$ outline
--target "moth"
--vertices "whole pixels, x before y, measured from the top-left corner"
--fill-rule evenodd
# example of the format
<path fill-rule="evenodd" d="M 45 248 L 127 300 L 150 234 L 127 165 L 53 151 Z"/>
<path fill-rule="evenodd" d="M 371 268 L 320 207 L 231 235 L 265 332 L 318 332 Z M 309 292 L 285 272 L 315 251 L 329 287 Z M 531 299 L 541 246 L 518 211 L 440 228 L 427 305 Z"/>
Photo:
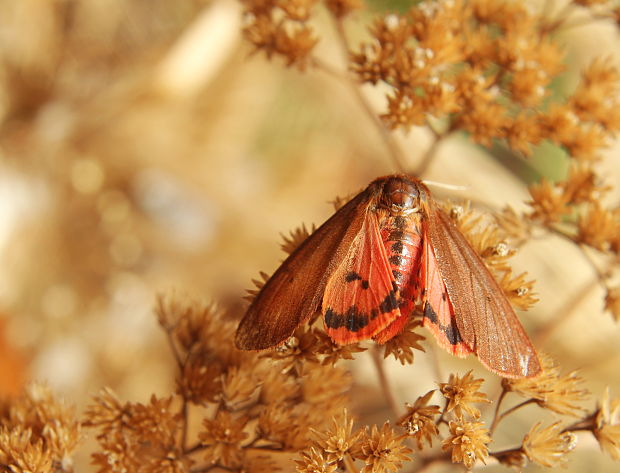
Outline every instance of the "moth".
<path fill-rule="evenodd" d="M 402 331 L 418 302 L 423 306 L 423 323 L 434 335 L 439 345 L 459 358 L 473 353 L 489 370 L 504 377 L 519 378 L 535 376 L 541 372 L 538 356 L 506 296 L 484 263 L 451 219 L 432 198 L 428 189 L 419 179 L 399 174 L 378 178 L 341 208 L 302 243 L 282 264 L 261 289 L 238 326 L 235 341 L 237 347 L 244 350 L 262 350 L 280 345 L 290 337 L 297 327 L 306 322 L 321 309 L 327 334 L 338 344 L 347 344 L 371 338 L 383 344 Z"/>

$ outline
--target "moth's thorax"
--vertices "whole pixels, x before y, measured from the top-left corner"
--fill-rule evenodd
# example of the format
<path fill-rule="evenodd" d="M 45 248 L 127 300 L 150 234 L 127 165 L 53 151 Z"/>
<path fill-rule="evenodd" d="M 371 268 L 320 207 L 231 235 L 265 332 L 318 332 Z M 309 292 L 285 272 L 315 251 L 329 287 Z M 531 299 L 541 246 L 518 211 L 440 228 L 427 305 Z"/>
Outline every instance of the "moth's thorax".
<path fill-rule="evenodd" d="M 418 181 L 414 181 L 404 177 L 398 176 L 392 176 L 385 179 L 383 185 L 381 197 L 379 205 L 387 210 L 393 216 L 407 216 L 425 210 L 428 197 L 427 191 L 424 185 Z"/>

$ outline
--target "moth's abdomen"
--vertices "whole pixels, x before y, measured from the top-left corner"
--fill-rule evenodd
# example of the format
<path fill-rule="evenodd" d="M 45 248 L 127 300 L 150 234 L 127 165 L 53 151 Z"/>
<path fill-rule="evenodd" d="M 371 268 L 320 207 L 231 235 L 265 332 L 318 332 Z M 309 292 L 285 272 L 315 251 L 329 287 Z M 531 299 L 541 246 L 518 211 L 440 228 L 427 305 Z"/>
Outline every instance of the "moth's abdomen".
<path fill-rule="evenodd" d="M 392 274 L 403 299 L 408 295 L 417 292 L 417 273 L 420 262 L 422 243 L 419 219 L 414 216 L 410 217 L 404 216 L 387 217 L 382 227 L 381 234 L 388 257 Z"/>
<path fill-rule="evenodd" d="M 416 301 L 419 296 L 419 271 L 421 255 L 422 243 L 419 219 L 416 214 L 411 216 L 391 216 L 386 218 L 381 226 L 381 238 L 387 254 L 391 272 L 399 293 L 398 303 L 401 316 L 374 338 L 379 343 L 385 343 L 403 330 L 407 323 L 409 317 L 414 310 Z"/>

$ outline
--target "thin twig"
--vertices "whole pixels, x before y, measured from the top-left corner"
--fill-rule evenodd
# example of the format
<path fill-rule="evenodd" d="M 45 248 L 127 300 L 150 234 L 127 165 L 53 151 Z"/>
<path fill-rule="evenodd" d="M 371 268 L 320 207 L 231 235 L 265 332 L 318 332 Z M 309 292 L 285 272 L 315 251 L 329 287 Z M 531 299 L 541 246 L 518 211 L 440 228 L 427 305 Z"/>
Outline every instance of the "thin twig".
<path fill-rule="evenodd" d="M 379 378 L 379 382 L 383 393 L 393 414 L 394 418 L 398 418 L 399 414 L 399 410 L 390 386 L 384 367 L 383 359 L 381 357 L 378 346 L 374 346 L 370 351 Z"/>
<path fill-rule="evenodd" d="M 435 422 L 436 425 L 438 425 L 443 422 L 444 423 L 447 425 L 448 423 L 445 419 L 444 417 L 447 412 L 448 402 L 448 400 L 446 399 L 444 407 L 441 413 L 439 418 Z"/>
<path fill-rule="evenodd" d="M 563 428 L 562 432 L 587 431 L 592 431 L 595 426 L 598 411 L 595 411 L 583 418 L 584 419 L 579 420 L 572 424 Z"/>
<path fill-rule="evenodd" d="M 576 236 L 571 234 L 556 226 L 549 225 L 542 227 L 545 229 L 556 235 L 560 236 L 572 243 L 577 245 L 597 276 L 600 284 L 605 288 L 607 288 L 607 280 L 609 277 L 609 268 L 603 271 L 598 266 L 591 256 L 589 252 L 590 247 L 586 245 L 582 242 L 578 241 Z"/>
<path fill-rule="evenodd" d="M 499 412 L 501 405 L 501 404 L 505 397 L 508 391 L 502 386 L 502 391 L 499 396 L 496 403 L 496 407 L 493 419 L 491 426 L 489 430 L 489 434 L 492 436 L 499 422 Z"/>
<path fill-rule="evenodd" d="M 165 328 L 166 337 L 168 341 L 169 346 L 175 360 L 179 369 L 182 370 L 184 363 L 181 358 L 180 354 L 174 342 L 174 338 L 172 334 L 172 331 Z"/>
<path fill-rule="evenodd" d="M 188 429 L 188 406 L 187 399 L 183 396 L 183 401 L 181 412 L 182 420 L 181 443 L 181 448 L 183 452 L 186 448 Z"/>
<path fill-rule="evenodd" d="M 547 25 L 543 25 L 541 31 L 542 35 L 553 32 L 562 27 L 570 16 L 571 11 L 575 9 L 575 4 L 572 2 L 568 2 L 560 11 L 556 16 L 555 20 L 551 20 Z"/>
<path fill-rule="evenodd" d="M 183 450 L 183 454 L 186 455 L 192 454 L 205 448 L 206 447 L 199 442 L 194 445 L 190 447 L 188 447 Z"/>
<path fill-rule="evenodd" d="M 354 461 L 350 454 L 348 453 L 344 455 L 343 462 L 347 473 L 358 473 L 358 469 L 355 466 Z"/>
<path fill-rule="evenodd" d="M 449 453 L 445 452 L 440 452 L 436 454 L 424 457 L 420 457 L 421 465 L 416 469 L 416 473 L 422 473 L 432 466 L 434 464 L 440 462 L 446 462 L 450 461 Z"/>
<path fill-rule="evenodd" d="M 342 75 L 346 80 L 358 101 L 370 119 L 375 125 L 388 149 L 395 166 L 400 172 L 406 172 L 406 167 L 405 165 L 406 159 L 401 149 L 395 141 L 392 133 L 387 129 L 385 125 L 380 119 L 366 98 L 361 91 L 359 84 L 348 71 Z M 336 32 L 345 58 L 349 58 L 350 45 L 341 19 L 336 19 L 334 23 Z"/>
<path fill-rule="evenodd" d="M 445 132 L 441 133 L 437 131 L 427 122 L 427 128 L 432 132 L 433 136 L 433 140 L 431 144 L 426 151 L 422 157 L 420 162 L 414 171 L 415 176 L 423 176 L 427 170 L 436 154 L 438 148 L 441 143 L 448 135 L 452 133 L 451 129 Z"/>
<path fill-rule="evenodd" d="M 599 281 L 596 279 L 592 279 L 579 290 L 570 297 L 552 317 L 540 328 L 533 334 L 533 339 L 537 345 L 544 345 L 550 337 L 561 324 L 577 313 L 576 309 L 579 305 L 579 302 L 592 292 L 592 290 L 599 286 Z"/>
<path fill-rule="evenodd" d="M 502 420 L 507 416 L 511 414 L 517 410 L 530 404 L 537 402 L 535 399 L 529 399 L 527 400 L 522 402 L 508 409 L 501 414 L 495 418 L 492 427 L 493 431 L 497 425 Z"/>

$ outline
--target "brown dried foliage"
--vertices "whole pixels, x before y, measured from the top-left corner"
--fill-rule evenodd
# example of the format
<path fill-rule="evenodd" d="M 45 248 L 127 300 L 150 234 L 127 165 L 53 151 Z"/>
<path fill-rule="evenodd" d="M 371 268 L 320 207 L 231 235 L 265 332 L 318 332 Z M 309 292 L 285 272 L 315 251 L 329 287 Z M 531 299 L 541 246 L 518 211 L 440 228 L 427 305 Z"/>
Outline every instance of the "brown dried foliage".
<path fill-rule="evenodd" d="M 351 383 L 348 375 L 340 369 L 320 363 L 316 355 L 305 356 L 313 351 L 289 347 L 275 352 L 271 358 L 236 350 L 232 343 L 233 323 L 225 320 L 215 306 L 184 302 L 174 298 L 160 298 L 157 309 L 158 320 L 168 336 L 178 368 L 177 389 L 174 395 L 164 398 L 152 397 L 149 403 L 122 403 L 111 390 L 104 390 L 85 413 L 85 425 L 96 430 L 100 451 L 92 456 L 100 471 L 117 471 L 123 468 L 143 472 L 166 471 L 183 472 L 210 465 L 236 471 L 262 471 L 266 468 L 273 468 L 273 461 L 257 460 L 257 456 L 264 450 L 272 452 L 300 451 L 309 445 L 310 427 L 321 428 L 347 403 L 346 392 Z M 188 430 L 189 416 L 202 416 L 201 426 L 196 433 Z M 309 333 L 312 342 L 321 343 L 313 334 Z"/>
<path fill-rule="evenodd" d="M 231 344 L 235 326 L 216 306 L 197 303 L 176 296 L 158 299 L 157 320 L 167 336 L 176 368 L 175 392 L 143 402 L 124 402 L 107 387 L 94 397 L 81 422 L 44 387 L 37 384 L 17 398 L 3 402 L 0 411 L 0 469 L 12 472 L 72 472 L 72 458 L 84 426 L 93 432 L 98 444 L 91 460 L 99 472 L 194 472 L 218 469 L 240 473 L 264 473 L 291 468 L 292 461 L 283 465 L 282 455 L 296 456 L 296 469 L 303 473 L 346 471 L 388 473 L 451 460 L 470 470 L 491 456 L 504 464 L 524 468 L 529 461 L 548 468 L 565 464 L 575 446 L 575 432 L 589 431 L 609 457 L 620 461 L 620 400 L 606 391 L 595 410 L 586 413 L 581 405 L 589 396 L 578 373 L 563 374 L 552 358 L 543 356 L 543 373 L 535 379 L 503 380 L 500 396 L 491 399 L 482 391 L 483 379 L 453 373 L 435 390 L 412 397 L 393 427 L 387 422 L 356 427 L 348 412 L 353 377 L 341 365 L 366 349 L 360 344 L 337 346 L 318 327 L 300 327 L 284 345 L 266 354 L 240 352 Z M 447 206 L 449 213 L 497 278 L 513 305 L 523 310 L 533 305 L 532 284 L 523 274 L 513 276 L 508 259 L 539 230 L 563 237 L 582 249 L 593 249 L 615 266 L 620 252 L 620 206 L 607 202 L 612 186 L 604 180 L 599 165 L 601 153 L 620 129 L 620 71 L 608 58 L 596 58 L 584 69 L 574 90 L 562 98 L 550 87 L 566 67 L 557 32 L 573 26 L 573 11 L 592 21 L 611 19 L 620 27 L 620 8 L 602 0 L 574 0 L 558 14 L 530 10 L 523 2 L 487 0 L 418 1 L 407 13 L 376 16 L 369 29 L 370 38 L 355 47 L 346 40 L 345 27 L 361 4 L 359 0 L 244 0 L 244 34 L 255 50 L 302 70 L 313 67 L 334 72 L 314 54 L 321 35 L 316 25 L 325 11 L 334 21 L 349 60 L 338 77 L 352 73 L 359 82 L 387 87 L 386 107 L 380 118 L 390 129 L 428 128 L 436 141 L 418 172 L 424 172 L 438 143 L 457 132 L 465 132 L 473 142 L 487 147 L 496 142 L 518 154 L 530 156 L 543 141 L 563 149 L 570 164 L 566 177 L 554 182 L 545 178 L 531 185 L 528 211 L 503 210 L 494 226 L 465 206 Z M 533 424 L 515 447 L 497 452 L 488 450 L 499 425 L 526 406 L 545 412 L 576 417 L 574 423 Z M 15 70 L 8 81 L 20 85 L 8 104 L 9 118 L 32 114 L 54 91 L 22 80 Z M 420 349 L 419 321 L 413 320 L 403 332 L 385 345 L 384 357 L 392 355 L 403 364 L 413 364 L 413 349 Z M 596 271 L 606 291 L 605 307 L 620 320 L 620 294 L 608 271 Z M 290 254 L 310 233 L 304 226 L 285 238 L 283 249 Z M 502 410 L 503 402 L 516 394 L 525 399 Z M 442 444 L 442 452 L 425 451 L 435 439 Z M 444 408 L 430 402 L 435 393 L 443 395 Z M 494 415 L 479 407 L 494 401 Z M 259 290 L 268 277 L 264 272 L 255 284 Z M 43 73 L 51 76 L 55 57 Z M 409 437 L 423 453 L 411 451 Z M 390 394 L 383 372 L 383 394 Z"/>

